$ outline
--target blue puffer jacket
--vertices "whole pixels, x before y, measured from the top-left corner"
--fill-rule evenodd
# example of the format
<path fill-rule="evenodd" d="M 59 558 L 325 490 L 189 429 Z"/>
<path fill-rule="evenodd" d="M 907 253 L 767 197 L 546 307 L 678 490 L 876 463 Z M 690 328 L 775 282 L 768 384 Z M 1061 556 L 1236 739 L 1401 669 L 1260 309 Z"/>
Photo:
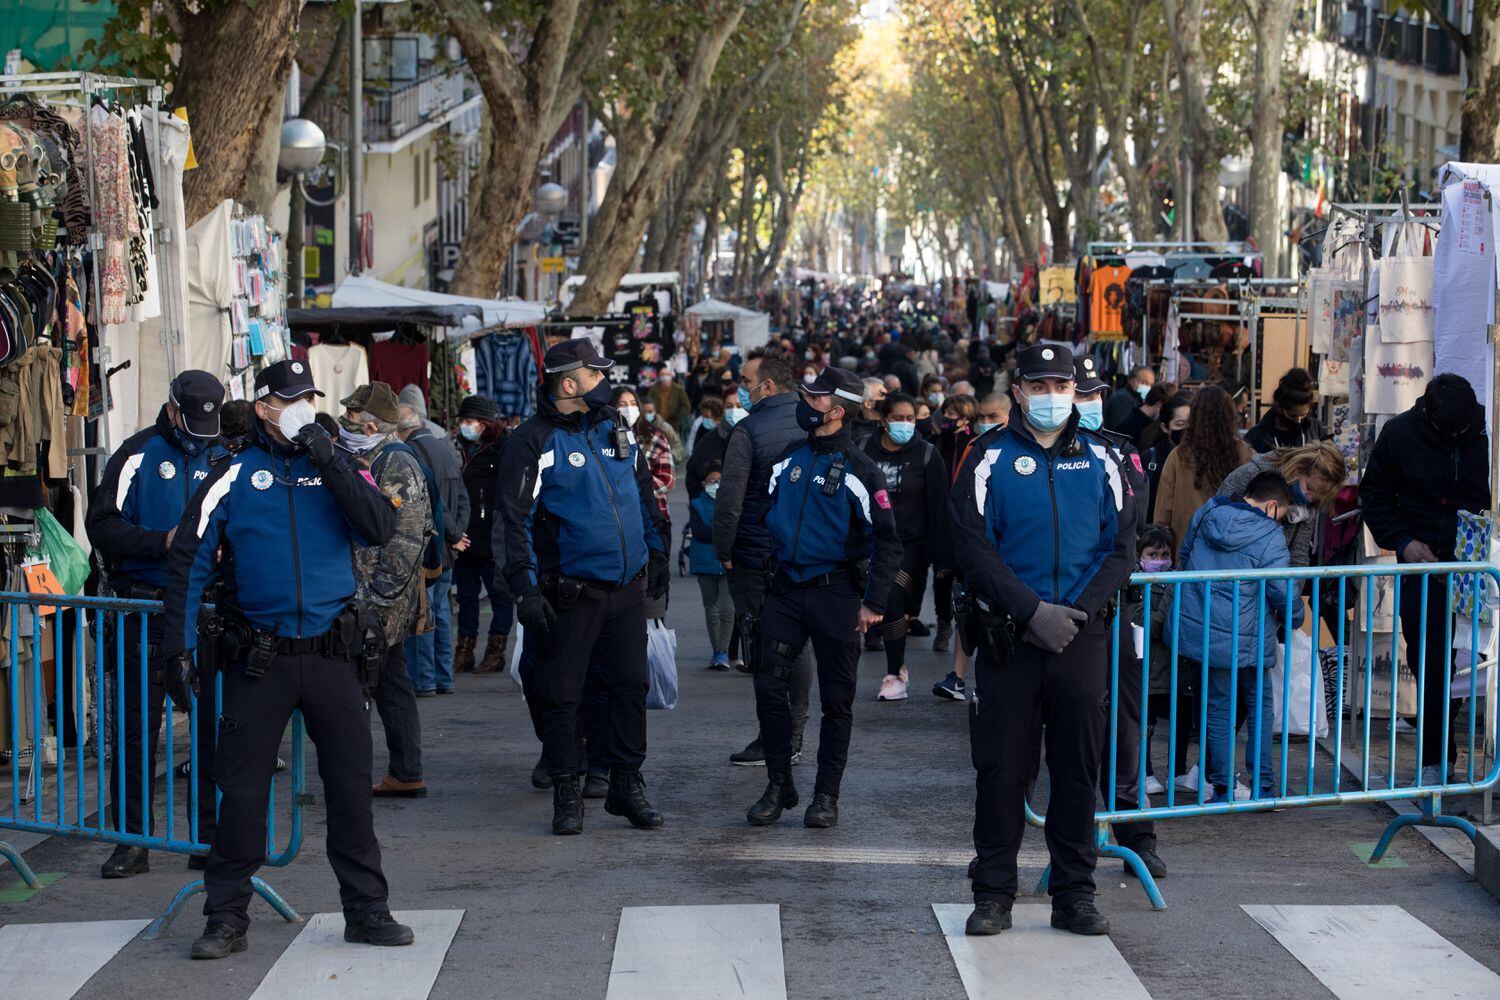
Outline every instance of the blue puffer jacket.
<path fill-rule="evenodd" d="M 554 573 L 591 582 L 625 584 L 643 571 L 652 551 L 664 558 L 667 550 L 666 523 L 655 500 L 651 476 L 642 452 L 611 406 L 587 413 L 561 414 L 551 399 L 540 393 L 538 412 L 509 435 L 502 453 L 495 502 L 497 513 L 493 530 L 493 550 L 512 594 L 520 596 L 534 590 L 540 577 Z M 628 455 L 616 455 L 616 428 L 627 442 Z"/>
<path fill-rule="evenodd" d="M 165 603 L 166 655 L 196 648 L 197 616 L 204 589 L 224 566 L 229 602 L 255 626 L 271 629 L 281 638 L 314 637 L 325 633 L 354 596 L 353 545 L 385 545 L 396 529 L 396 512 L 390 500 L 354 468 L 352 459 L 337 450 L 330 464 L 320 470 L 304 450 L 274 443 L 262 434 L 254 445 L 218 464 L 188 505 L 171 548 L 171 576 Z"/>
<path fill-rule="evenodd" d="M 1248 503 L 1215 496 L 1195 513 L 1182 548 L 1182 568 L 1189 571 L 1237 570 L 1289 568 L 1290 559 L 1281 525 Z M 1289 582 L 1284 580 L 1265 581 L 1265 618 L 1258 611 L 1259 582 L 1214 583 L 1208 596 L 1208 665 L 1215 668 L 1270 666 L 1274 661 L 1278 625 L 1285 617 Z M 1178 656 L 1200 661 L 1203 657 L 1206 585 L 1182 584 L 1178 630 Z M 1293 594 L 1292 629 L 1299 627 L 1303 619 L 1302 602 Z M 1234 605 L 1238 589 L 1239 621 L 1235 629 Z"/>
<path fill-rule="evenodd" d="M 85 524 L 91 543 L 106 560 L 117 590 L 132 580 L 165 589 L 169 575 L 166 536 L 177 525 L 195 490 L 210 476 L 211 466 L 227 457 L 218 440 L 195 440 L 172 426 L 163 406 L 154 425 L 128 438 L 111 457 L 92 498 Z"/>
<path fill-rule="evenodd" d="M 716 500 L 705 493 L 701 493 L 690 502 L 690 570 L 695 575 L 723 575 L 727 572 L 715 554 L 712 529 Z"/>

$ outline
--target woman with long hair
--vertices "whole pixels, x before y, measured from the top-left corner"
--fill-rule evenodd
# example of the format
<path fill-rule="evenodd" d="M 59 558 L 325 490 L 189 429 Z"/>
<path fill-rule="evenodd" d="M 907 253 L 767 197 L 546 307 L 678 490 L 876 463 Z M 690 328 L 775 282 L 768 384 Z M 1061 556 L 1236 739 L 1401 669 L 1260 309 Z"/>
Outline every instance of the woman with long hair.
<path fill-rule="evenodd" d="M 1313 547 L 1318 516 L 1330 508 L 1342 487 L 1348 471 L 1342 452 L 1330 442 L 1320 442 L 1304 446 L 1255 455 L 1250 461 L 1231 472 L 1221 484 L 1218 495 L 1234 497 L 1242 495 L 1251 480 L 1264 471 L 1278 471 L 1291 486 L 1296 505 L 1282 523 L 1293 567 L 1313 565 Z"/>
<path fill-rule="evenodd" d="M 1172 450 L 1162 469 L 1154 515 L 1155 522 L 1169 524 L 1180 546 L 1185 539 L 1194 513 L 1218 492 L 1225 479 L 1237 468 L 1251 460 L 1253 453 L 1238 434 L 1238 413 L 1229 395 L 1221 387 L 1209 385 L 1199 389 L 1193 398 L 1190 414 L 1180 444 Z"/>

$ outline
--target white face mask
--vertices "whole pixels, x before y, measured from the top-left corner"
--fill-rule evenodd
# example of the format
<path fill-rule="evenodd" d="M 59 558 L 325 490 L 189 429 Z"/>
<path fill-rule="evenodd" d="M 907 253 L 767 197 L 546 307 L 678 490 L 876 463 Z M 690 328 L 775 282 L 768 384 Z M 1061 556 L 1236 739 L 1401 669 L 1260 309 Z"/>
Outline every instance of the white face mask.
<path fill-rule="evenodd" d="M 288 441 L 294 440 L 299 432 L 307 425 L 315 422 L 317 412 L 311 400 L 302 399 L 295 402 L 281 410 L 278 417 L 277 426 Z"/>
<path fill-rule="evenodd" d="M 346 449 L 357 454 L 370 450 L 380 443 L 387 436 L 379 433 L 371 434 L 354 434 L 341 426 L 340 431 L 340 442 Z"/>
<path fill-rule="evenodd" d="M 633 426 L 637 421 L 640 415 L 640 410 L 638 406 L 623 406 L 618 409 L 620 414 L 627 424 Z"/>

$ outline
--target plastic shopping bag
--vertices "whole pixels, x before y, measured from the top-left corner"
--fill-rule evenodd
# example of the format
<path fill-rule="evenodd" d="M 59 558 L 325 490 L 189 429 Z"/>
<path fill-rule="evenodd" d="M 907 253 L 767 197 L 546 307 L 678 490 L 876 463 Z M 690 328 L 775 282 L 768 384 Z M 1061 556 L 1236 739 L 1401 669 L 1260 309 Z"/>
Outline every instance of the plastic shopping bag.
<path fill-rule="evenodd" d="M 73 537 L 72 533 L 66 529 L 43 507 L 36 510 L 36 523 L 41 535 L 40 552 L 49 562 L 52 570 L 66 594 L 79 594 L 89 574 L 89 556 Z"/>
<path fill-rule="evenodd" d="M 1288 691 L 1287 730 L 1290 734 L 1308 736 L 1311 730 L 1310 722 L 1316 722 L 1315 738 L 1322 738 L 1328 735 L 1328 719 L 1320 659 L 1314 652 L 1311 637 L 1304 632 L 1292 632 L 1291 673 Z M 1283 707 L 1282 703 L 1286 650 L 1285 645 L 1278 645 L 1275 664 L 1267 675 L 1267 682 L 1272 685 L 1273 701 L 1273 733 L 1279 735 L 1282 731 Z M 1310 702 L 1315 715 L 1309 719 Z"/>
<path fill-rule="evenodd" d="M 660 619 L 653 619 L 647 622 L 647 658 L 649 686 L 646 703 L 648 709 L 674 709 L 678 701 L 678 681 L 675 660 L 676 641 L 675 631 L 666 627 Z"/>
<path fill-rule="evenodd" d="M 510 652 L 510 659 L 508 674 L 516 687 L 521 693 L 524 701 L 524 689 L 520 673 L 520 663 L 524 642 L 524 628 L 518 620 L 514 626 L 512 634 L 513 645 Z"/>

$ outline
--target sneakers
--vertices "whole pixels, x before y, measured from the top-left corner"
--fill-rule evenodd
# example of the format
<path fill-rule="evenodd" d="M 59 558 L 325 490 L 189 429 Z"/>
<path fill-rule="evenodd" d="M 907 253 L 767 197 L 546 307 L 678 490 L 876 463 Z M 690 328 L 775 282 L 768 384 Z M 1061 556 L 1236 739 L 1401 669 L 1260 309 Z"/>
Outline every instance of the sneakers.
<path fill-rule="evenodd" d="M 715 651 L 711 661 L 707 669 L 716 672 L 723 672 L 730 670 L 730 664 L 727 652 L 723 651 Z"/>
<path fill-rule="evenodd" d="M 344 937 L 345 942 L 390 947 L 411 945 L 415 939 L 411 929 L 397 922 L 388 911 L 375 911 L 346 922 Z"/>
<path fill-rule="evenodd" d="M 933 686 L 932 691 L 933 695 L 942 698 L 960 701 L 966 700 L 967 692 L 965 681 L 954 672 L 950 671 L 944 679 Z"/>
<path fill-rule="evenodd" d="M 733 765 L 744 766 L 765 766 L 765 758 L 763 746 L 758 736 L 742 750 L 731 754 L 730 761 Z"/>
<path fill-rule="evenodd" d="M 1193 765 L 1186 774 L 1178 775 L 1174 782 L 1177 788 L 1195 793 L 1199 787 L 1199 771 L 1197 765 Z"/>
<path fill-rule="evenodd" d="M 1148 775 L 1146 781 L 1145 790 L 1148 795 L 1155 795 L 1165 793 L 1165 788 L 1155 775 Z"/>
<path fill-rule="evenodd" d="M 1000 901 L 983 900 L 977 902 L 973 911 L 966 921 L 965 932 L 966 936 L 994 936 L 1012 927 L 1012 907 Z"/>
<path fill-rule="evenodd" d="M 736 671 L 745 674 L 749 674 L 752 672 L 749 667 L 743 659 L 735 659 L 731 661 L 730 666 Z"/>
<path fill-rule="evenodd" d="M 107 860 L 101 865 L 100 874 L 102 879 L 122 879 L 149 872 L 149 850 L 122 844 L 116 847 Z"/>
<path fill-rule="evenodd" d="M 220 959 L 246 950 L 248 946 L 246 932 L 223 922 L 210 922 L 200 937 L 193 942 L 190 952 L 191 960 L 211 960 Z"/>
<path fill-rule="evenodd" d="M 1053 928 L 1066 930 L 1078 935 L 1104 935 L 1109 933 L 1110 927 L 1108 920 L 1099 912 L 1091 899 L 1085 899 L 1063 906 L 1053 906 L 1050 923 Z"/>
<path fill-rule="evenodd" d="M 937 626 L 932 647 L 933 652 L 948 652 L 950 648 L 950 641 L 954 631 L 954 623 L 939 621 Z"/>
<path fill-rule="evenodd" d="M 887 674 L 882 680 L 877 700 L 882 702 L 904 700 L 908 698 L 907 684 L 898 676 Z"/>

